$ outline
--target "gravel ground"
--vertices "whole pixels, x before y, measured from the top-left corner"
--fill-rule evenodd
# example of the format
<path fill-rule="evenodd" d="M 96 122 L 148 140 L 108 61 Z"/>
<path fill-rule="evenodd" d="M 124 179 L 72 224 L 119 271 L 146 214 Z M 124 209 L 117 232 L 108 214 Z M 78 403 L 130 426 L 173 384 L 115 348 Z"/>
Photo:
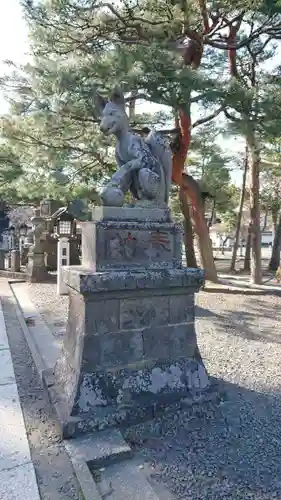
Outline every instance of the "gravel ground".
<path fill-rule="evenodd" d="M 145 460 L 147 473 L 153 482 L 163 483 L 173 494 L 175 499 L 194 500 L 247 499 L 264 500 L 281 499 L 281 397 L 280 392 L 281 370 L 281 298 L 269 296 L 261 297 L 200 293 L 197 300 L 197 326 L 199 345 L 209 373 L 220 381 L 223 391 L 221 403 L 217 405 L 211 403 L 183 412 L 161 418 L 156 421 L 131 428 L 127 434 L 139 456 Z"/>
<path fill-rule="evenodd" d="M 171 492 L 176 500 L 236 500 L 245 499 L 266 500 L 281 499 L 281 334 L 281 298 L 272 296 L 246 296 L 200 292 L 197 298 L 197 328 L 200 350 L 210 375 L 220 382 L 222 390 L 222 398 L 220 404 L 209 403 L 183 412 L 167 415 L 155 421 L 130 428 L 126 434 L 140 459 L 144 459 L 146 472 L 152 483 L 162 484 Z M 62 325 L 67 316 L 67 298 L 55 296 L 55 285 L 30 285 L 31 299 L 40 309 L 51 328 L 58 320 Z"/>
<path fill-rule="evenodd" d="M 36 283 L 27 283 L 30 298 L 41 314 L 45 322 L 53 333 L 56 338 L 62 338 L 64 333 L 68 315 L 68 296 L 58 296 L 56 293 L 56 283 L 50 283 L 38 284 Z"/>

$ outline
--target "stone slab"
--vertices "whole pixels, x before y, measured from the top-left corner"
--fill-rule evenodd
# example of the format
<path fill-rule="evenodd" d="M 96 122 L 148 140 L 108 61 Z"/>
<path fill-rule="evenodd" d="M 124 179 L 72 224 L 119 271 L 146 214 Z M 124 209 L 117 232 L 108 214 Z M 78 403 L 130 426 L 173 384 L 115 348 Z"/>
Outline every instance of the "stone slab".
<path fill-rule="evenodd" d="M 35 472 L 32 463 L 27 463 L 9 470 L 5 470 L 0 473 L 0 500 L 40 500 L 40 497 L 36 480 Z"/>
<path fill-rule="evenodd" d="M 65 441 L 66 448 L 71 458 L 76 460 L 88 462 L 95 467 L 102 467 L 118 460 L 122 460 L 132 456 L 132 451 L 123 438 L 120 432 L 116 429 L 112 429 L 109 431 L 103 431 L 97 434 L 91 434 L 77 437 L 75 440 L 71 440 Z"/>
<path fill-rule="evenodd" d="M 17 390 L 16 384 L 0 385 L 0 420 L 1 424 L 0 429 L 0 471 L 22 465 L 31 461 L 30 452 L 25 430 L 25 426 Z M 10 499 L 10 497 L 8 496 L 4 498 Z"/>
<path fill-rule="evenodd" d="M 2 308 L 1 301 L 0 302 L 0 349 L 9 349 L 9 344 L 7 335 L 5 325 L 4 317 Z"/>
<path fill-rule="evenodd" d="M 82 497 L 81 500 L 104 500 L 101 495 L 90 471 L 86 462 L 82 460 L 77 459 L 70 456 L 73 468 L 77 478 L 80 485 Z"/>
<path fill-rule="evenodd" d="M 5 349 L 5 350 L 1 349 L 3 350 L 0 350 L 0 386 L 6 384 L 11 384 L 16 382 L 15 377 L 11 355 L 9 349 Z"/>
<path fill-rule="evenodd" d="M 185 268 L 181 269 L 137 270 L 118 271 L 94 272 L 82 266 L 65 266 L 63 269 L 63 281 L 71 288 L 82 294 L 99 293 L 104 291 L 109 292 L 124 291 L 140 289 L 146 290 L 151 289 L 158 289 L 179 287 L 190 288 L 190 293 L 197 291 L 204 283 L 204 271 L 200 269 Z"/>
<path fill-rule="evenodd" d="M 92 221 L 98 221 L 102 220 L 107 221 L 137 221 L 141 222 L 146 221 L 167 222 L 171 222 L 171 212 L 169 208 L 154 208 L 132 207 L 114 207 L 100 206 L 98 207 L 94 207 L 92 211 Z"/>
<path fill-rule="evenodd" d="M 108 500 L 159 500 L 158 496 L 147 481 L 141 468 L 137 462 L 132 460 L 125 462 L 119 463 L 106 468 L 101 474 L 100 481 L 97 483 L 102 495 Z"/>

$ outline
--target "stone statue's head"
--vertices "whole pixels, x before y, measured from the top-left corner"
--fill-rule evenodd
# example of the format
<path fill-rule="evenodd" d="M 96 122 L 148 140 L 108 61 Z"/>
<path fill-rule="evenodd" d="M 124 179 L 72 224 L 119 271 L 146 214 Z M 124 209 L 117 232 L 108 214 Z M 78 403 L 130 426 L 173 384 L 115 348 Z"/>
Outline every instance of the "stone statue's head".
<path fill-rule="evenodd" d="M 100 125 L 100 129 L 104 134 L 109 135 L 111 134 L 118 135 L 118 132 L 122 131 L 128 127 L 128 118 L 125 109 L 125 101 L 123 93 L 119 88 L 115 88 L 112 93 L 109 101 L 106 101 L 100 94 L 96 94 L 96 107 L 101 119 Z"/>

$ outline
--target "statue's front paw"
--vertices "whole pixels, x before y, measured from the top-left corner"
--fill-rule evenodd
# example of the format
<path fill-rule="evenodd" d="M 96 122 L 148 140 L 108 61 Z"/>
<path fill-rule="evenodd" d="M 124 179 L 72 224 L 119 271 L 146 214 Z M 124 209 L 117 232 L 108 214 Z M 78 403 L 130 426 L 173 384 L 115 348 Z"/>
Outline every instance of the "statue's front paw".
<path fill-rule="evenodd" d="M 123 206 L 124 202 L 124 194 L 122 190 L 119 188 L 110 186 L 105 188 L 101 196 L 104 205 L 107 206 L 119 207 Z"/>

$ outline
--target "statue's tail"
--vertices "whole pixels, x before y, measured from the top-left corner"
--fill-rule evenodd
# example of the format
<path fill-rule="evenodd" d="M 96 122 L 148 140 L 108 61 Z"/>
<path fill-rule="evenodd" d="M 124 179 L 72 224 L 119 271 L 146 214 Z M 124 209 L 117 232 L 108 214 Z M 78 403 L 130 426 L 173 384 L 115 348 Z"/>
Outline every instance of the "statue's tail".
<path fill-rule="evenodd" d="M 171 182 L 172 170 L 172 152 L 169 143 L 161 133 L 151 130 L 146 139 L 146 141 L 153 155 L 158 159 L 161 166 L 163 170 L 165 179 L 165 202 L 168 203 Z"/>

